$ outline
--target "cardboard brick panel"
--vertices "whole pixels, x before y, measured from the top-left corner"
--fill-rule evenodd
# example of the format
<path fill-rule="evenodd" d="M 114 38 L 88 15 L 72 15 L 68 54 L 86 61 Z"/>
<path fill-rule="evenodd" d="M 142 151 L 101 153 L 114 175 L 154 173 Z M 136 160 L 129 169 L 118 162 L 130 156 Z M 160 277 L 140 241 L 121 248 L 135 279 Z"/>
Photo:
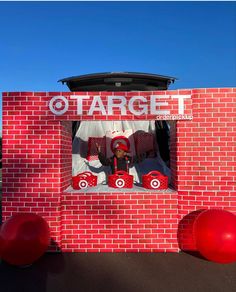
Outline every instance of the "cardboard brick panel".
<path fill-rule="evenodd" d="M 50 249 L 55 250 L 89 252 L 101 251 L 108 252 L 124 252 L 128 251 L 139 252 L 177 251 L 181 248 L 195 250 L 194 244 L 183 231 L 187 226 L 191 226 L 191 221 L 196 211 L 209 208 L 223 208 L 236 214 L 235 167 L 235 106 L 236 88 L 207 88 L 169 91 L 151 92 L 78 93 L 74 92 L 3 92 L 3 184 L 2 207 L 3 220 L 17 212 L 34 212 L 44 217 L 50 225 L 52 242 Z M 128 193 L 99 193 L 87 194 L 63 192 L 71 183 L 72 148 L 71 141 L 71 122 L 75 120 L 149 120 L 172 120 L 170 132 L 170 147 L 172 183 L 176 189 L 168 192 Z"/>

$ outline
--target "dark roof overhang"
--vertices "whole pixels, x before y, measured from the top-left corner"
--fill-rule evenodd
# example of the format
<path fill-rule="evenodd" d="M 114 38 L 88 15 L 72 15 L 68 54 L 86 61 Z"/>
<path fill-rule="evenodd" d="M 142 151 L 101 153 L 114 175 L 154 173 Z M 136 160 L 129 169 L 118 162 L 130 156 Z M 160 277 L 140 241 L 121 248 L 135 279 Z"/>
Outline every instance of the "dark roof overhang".
<path fill-rule="evenodd" d="M 108 72 L 104 73 L 99 73 L 83 75 L 66 78 L 59 80 L 58 82 L 66 83 L 66 84 L 71 91 L 89 91 L 93 92 L 98 91 L 148 91 L 163 90 L 167 90 L 170 84 L 175 82 L 177 78 L 173 77 L 154 74 L 143 73 L 129 72 Z"/>

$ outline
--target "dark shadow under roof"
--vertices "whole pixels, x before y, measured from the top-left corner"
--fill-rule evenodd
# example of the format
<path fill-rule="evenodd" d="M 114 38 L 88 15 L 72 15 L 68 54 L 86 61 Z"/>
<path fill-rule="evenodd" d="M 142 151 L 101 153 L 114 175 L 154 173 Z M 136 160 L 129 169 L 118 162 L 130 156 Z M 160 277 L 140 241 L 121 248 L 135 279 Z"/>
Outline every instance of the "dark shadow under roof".
<path fill-rule="evenodd" d="M 66 84 L 71 91 L 134 91 L 146 91 L 163 90 L 167 90 L 170 84 L 175 82 L 177 78 L 173 77 L 154 74 L 143 73 L 133 72 L 106 72 L 104 73 L 98 73 L 76 76 L 62 79 L 57 82 L 67 83 Z"/>

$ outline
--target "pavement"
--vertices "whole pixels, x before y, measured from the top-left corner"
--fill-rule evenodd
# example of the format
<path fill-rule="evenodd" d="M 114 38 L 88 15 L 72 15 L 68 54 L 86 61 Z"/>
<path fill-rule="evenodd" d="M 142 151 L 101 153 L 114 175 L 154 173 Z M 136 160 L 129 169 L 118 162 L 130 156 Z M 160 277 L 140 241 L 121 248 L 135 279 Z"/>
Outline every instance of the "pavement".
<path fill-rule="evenodd" d="M 189 254 L 181 252 L 182 253 L 53 253 L 47 253 L 31 266 L 24 268 L 11 266 L 4 262 L 0 262 L 0 291 L 5 292 L 42 292 L 46 291 L 51 292 L 107 292 L 186 292 L 236 292 L 236 263 L 226 264 L 217 264 Z"/>

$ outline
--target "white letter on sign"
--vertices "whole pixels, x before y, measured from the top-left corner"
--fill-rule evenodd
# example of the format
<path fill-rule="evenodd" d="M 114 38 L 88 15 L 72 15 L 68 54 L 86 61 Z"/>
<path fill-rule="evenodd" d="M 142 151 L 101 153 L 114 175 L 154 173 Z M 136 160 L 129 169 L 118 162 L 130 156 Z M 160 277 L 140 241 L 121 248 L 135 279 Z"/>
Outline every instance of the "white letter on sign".
<path fill-rule="evenodd" d="M 191 95 L 173 95 L 170 97 L 174 98 L 178 98 L 178 114 L 184 114 L 184 99 L 189 98 L 191 98 Z"/>
<path fill-rule="evenodd" d="M 85 96 L 81 95 L 82 96 L 78 95 L 80 96 L 75 95 L 71 95 L 70 98 L 73 99 L 77 99 L 77 115 L 82 115 L 83 111 L 83 106 L 82 102 L 83 104 L 83 99 L 89 99 L 89 96 Z"/>
<path fill-rule="evenodd" d="M 159 106 L 168 106 L 168 102 L 157 102 L 156 99 L 161 98 L 163 98 L 163 96 L 160 97 L 156 95 L 152 95 L 150 96 L 151 98 L 150 106 L 151 108 L 151 114 L 156 115 L 166 115 L 170 114 L 170 111 L 168 110 L 159 110 L 161 109 L 157 110 L 156 107 Z"/>
<path fill-rule="evenodd" d="M 126 102 L 126 98 L 123 96 L 109 96 L 108 99 L 108 115 L 113 115 L 113 108 L 119 108 L 121 113 L 121 115 L 126 115 L 126 106 L 125 108 Z M 117 100 L 121 102 L 117 104 L 113 102 Z"/>
<path fill-rule="evenodd" d="M 129 107 L 130 112 L 134 114 L 135 115 L 139 116 L 143 114 L 147 114 L 147 104 L 139 104 L 141 103 L 137 101 L 139 100 L 142 101 L 146 103 L 147 103 L 147 99 L 142 96 L 133 96 L 130 100 L 128 105 Z M 140 110 L 141 108 L 141 111 L 138 111 L 134 109 L 134 104 L 137 100 L 136 106 L 137 104 Z"/>
<path fill-rule="evenodd" d="M 91 105 L 90 109 L 88 113 L 88 115 L 93 115 L 93 112 L 96 111 L 100 111 L 102 115 L 106 115 L 106 111 L 103 104 L 101 100 L 101 97 L 99 96 L 94 96 L 94 98 Z M 98 104 L 98 106 L 95 105 Z"/>

